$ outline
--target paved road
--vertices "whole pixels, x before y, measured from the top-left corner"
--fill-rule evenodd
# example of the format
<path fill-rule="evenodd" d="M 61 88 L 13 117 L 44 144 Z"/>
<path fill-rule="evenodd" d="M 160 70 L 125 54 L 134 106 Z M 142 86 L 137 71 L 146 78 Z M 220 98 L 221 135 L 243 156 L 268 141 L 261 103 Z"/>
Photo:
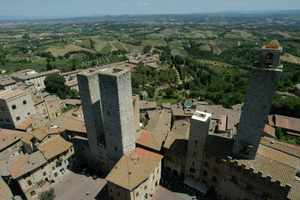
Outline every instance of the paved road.
<path fill-rule="evenodd" d="M 93 180 L 92 177 L 87 177 L 83 175 L 72 173 L 74 172 L 68 172 L 70 173 L 66 174 L 61 182 L 57 182 L 53 187 L 55 191 L 56 196 L 55 200 L 94 200 L 97 195 L 105 185 L 106 181 L 103 179 L 97 178 L 99 179 Z"/>

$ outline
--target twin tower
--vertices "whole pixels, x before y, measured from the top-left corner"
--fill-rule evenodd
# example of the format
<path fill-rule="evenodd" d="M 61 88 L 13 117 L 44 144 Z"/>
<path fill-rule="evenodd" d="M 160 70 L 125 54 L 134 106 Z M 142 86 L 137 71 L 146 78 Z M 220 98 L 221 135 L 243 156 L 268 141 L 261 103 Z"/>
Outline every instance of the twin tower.
<path fill-rule="evenodd" d="M 126 153 L 135 149 L 135 132 L 133 110 L 131 80 L 131 74 L 129 70 L 116 68 L 108 68 L 106 69 L 88 71 L 78 75 L 79 89 L 82 102 L 83 110 L 88 136 L 89 145 L 92 155 L 98 163 L 100 162 L 104 171 L 108 170 Z"/>

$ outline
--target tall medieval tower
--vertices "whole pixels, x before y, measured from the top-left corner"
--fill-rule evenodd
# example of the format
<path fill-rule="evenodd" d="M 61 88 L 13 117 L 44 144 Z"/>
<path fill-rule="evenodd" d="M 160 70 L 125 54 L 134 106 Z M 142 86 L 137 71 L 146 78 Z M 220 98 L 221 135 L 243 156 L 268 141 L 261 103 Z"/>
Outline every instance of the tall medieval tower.
<path fill-rule="evenodd" d="M 212 114 L 204 112 L 196 111 L 192 117 L 191 120 L 190 134 L 188 143 L 187 158 L 186 157 L 185 175 L 186 179 L 198 179 L 200 176 L 201 166 L 203 162 L 204 150 L 206 142 L 207 137 L 209 133 L 210 123 L 211 118 Z"/>
<path fill-rule="evenodd" d="M 135 149 L 135 144 L 136 140 L 135 136 L 136 132 L 134 124 L 133 107 L 132 97 L 131 78 L 131 74 L 129 70 L 115 68 L 109 69 L 100 70 L 99 77 L 100 91 L 102 111 L 104 132 L 105 132 L 106 148 L 107 153 L 108 157 L 112 159 L 117 161 L 121 158 L 123 154 L 131 151 Z"/>
<path fill-rule="evenodd" d="M 78 75 L 79 89 L 82 102 L 83 110 L 88 136 L 88 140 L 91 153 L 92 153 L 96 163 L 102 163 L 105 172 L 110 169 L 124 154 L 135 149 L 136 137 L 135 139 L 136 132 L 134 124 L 131 81 L 131 76 L 130 71 L 126 69 L 110 68 L 101 70 L 86 72 Z"/>
<path fill-rule="evenodd" d="M 271 108 L 273 95 L 274 95 L 278 81 L 282 72 L 283 67 L 280 62 L 280 56 L 282 52 L 282 48 L 277 41 L 274 41 L 269 44 L 262 47 L 261 54 L 260 66 L 253 68 L 253 73 L 251 78 L 249 87 L 246 94 L 245 102 L 243 107 L 237 136 L 236 135 L 233 149 L 233 153 L 238 157 L 248 159 L 255 159 L 256 154 L 260 140 L 262 132 L 267 121 L 267 118 Z"/>

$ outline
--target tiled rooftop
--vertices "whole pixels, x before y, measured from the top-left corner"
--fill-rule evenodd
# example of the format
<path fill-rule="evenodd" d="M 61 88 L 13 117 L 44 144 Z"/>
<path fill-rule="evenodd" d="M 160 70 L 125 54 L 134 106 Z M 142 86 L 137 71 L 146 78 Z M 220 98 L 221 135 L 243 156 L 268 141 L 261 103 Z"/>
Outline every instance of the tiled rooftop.
<path fill-rule="evenodd" d="M 48 160 L 52 159 L 61 154 L 67 151 L 72 147 L 72 143 L 68 142 L 65 140 L 60 136 L 54 136 L 50 138 L 42 143 L 38 145 L 38 148 L 42 153 L 47 160 Z"/>
<path fill-rule="evenodd" d="M 46 160 L 44 157 L 41 152 L 37 151 L 29 155 L 21 155 L 17 157 L 11 162 L 9 170 L 10 173 L 13 178 L 17 178 L 26 174 L 34 170 L 39 168 L 48 162 Z"/>
<path fill-rule="evenodd" d="M 6 100 L 16 97 L 26 95 L 26 91 L 25 91 L 21 89 L 14 89 L 12 90 L 6 90 L 0 91 L 0 99 L 4 99 Z"/>
<path fill-rule="evenodd" d="M 140 148 L 136 148 L 135 150 L 128 154 L 123 156 L 114 167 L 110 172 L 106 178 L 106 180 L 119 186 L 131 191 L 142 183 L 149 178 L 150 174 L 152 174 L 160 162 L 163 156 Z"/>

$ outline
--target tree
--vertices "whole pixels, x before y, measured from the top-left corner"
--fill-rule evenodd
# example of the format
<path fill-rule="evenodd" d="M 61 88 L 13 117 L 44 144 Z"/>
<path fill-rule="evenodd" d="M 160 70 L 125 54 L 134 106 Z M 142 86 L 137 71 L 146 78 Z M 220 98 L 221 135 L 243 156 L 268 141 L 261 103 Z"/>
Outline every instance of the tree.
<path fill-rule="evenodd" d="M 30 39 L 30 35 L 27 33 L 25 33 L 22 37 L 23 39 L 28 40 Z"/>
<path fill-rule="evenodd" d="M 48 71 L 53 69 L 52 62 L 51 64 L 51 60 L 48 56 L 46 59 L 46 70 Z"/>
<path fill-rule="evenodd" d="M 74 89 L 69 89 L 68 94 L 68 98 L 75 99 L 79 99 L 80 98 L 79 95 L 78 91 Z"/>
<path fill-rule="evenodd" d="M 276 128 L 275 134 L 278 139 L 284 139 L 285 135 L 285 132 L 280 128 Z"/>
<path fill-rule="evenodd" d="M 53 188 L 52 188 L 48 191 L 43 192 L 39 195 L 38 199 L 39 197 L 39 200 L 54 200 L 55 198 L 55 193 Z"/>
<path fill-rule="evenodd" d="M 52 74 L 48 76 L 47 76 L 44 82 L 45 83 L 46 91 L 52 94 L 55 94 L 61 98 L 64 99 L 66 98 L 69 91 L 69 89 L 65 84 L 65 78 L 58 74 Z"/>
<path fill-rule="evenodd" d="M 147 46 L 144 46 L 143 51 L 144 54 L 146 54 L 150 52 L 152 48 L 153 47 L 149 45 L 145 45 Z"/>

